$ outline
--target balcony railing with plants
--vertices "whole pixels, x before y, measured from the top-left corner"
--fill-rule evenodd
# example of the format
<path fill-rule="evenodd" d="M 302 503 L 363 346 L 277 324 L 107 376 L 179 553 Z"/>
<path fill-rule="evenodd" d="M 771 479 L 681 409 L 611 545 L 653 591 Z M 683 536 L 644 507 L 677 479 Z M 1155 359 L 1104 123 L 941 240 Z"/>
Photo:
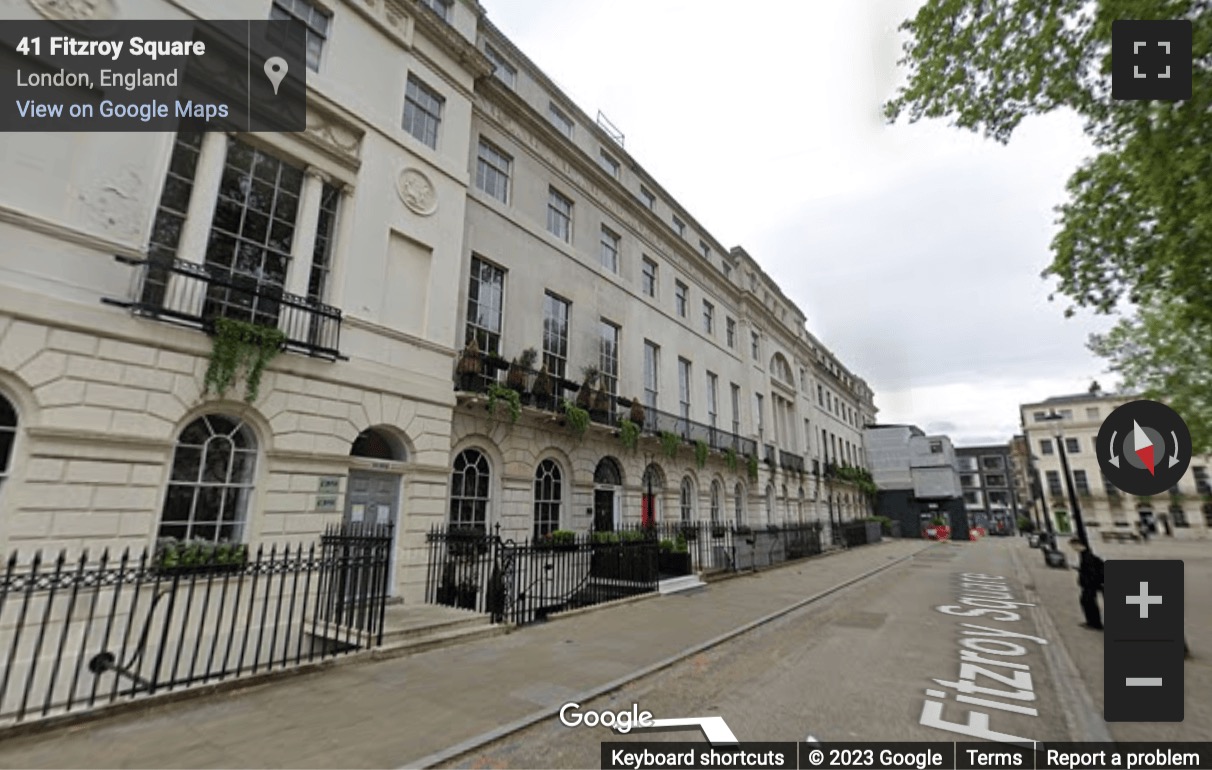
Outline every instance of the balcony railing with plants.
<path fill-rule="evenodd" d="M 581 383 L 550 374 L 545 367 L 535 370 L 536 354 L 531 348 L 512 360 L 495 354 L 481 352 L 473 341 L 462 352 L 455 366 L 454 385 L 456 391 L 487 397 L 487 409 L 494 417 L 507 415 L 511 421 L 517 421 L 524 406 L 551 413 L 578 433 L 583 433 L 592 423 L 614 429 L 627 444 L 641 435 L 671 437 L 676 441 L 723 453 L 732 461 L 742 457 L 756 456 L 757 442 L 720 428 L 701 423 L 645 405 L 638 401 L 611 393 L 603 386 L 601 374 L 596 368 L 586 367 Z"/>
<path fill-rule="evenodd" d="M 249 276 L 225 275 L 209 266 L 177 259 L 160 258 L 141 260 L 119 257 L 119 261 L 137 267 L 130 301 L 107 299 L 107 303 L 131 308 L 136 314 L 197 328 L 214 335 L 219 331 L 217 319 L 225 319 L 242 326 L 275 332 L 265 336 L 279 342 L 280 348 L 318 357 L 334 359 L 340 358 L 341 310 L 308 298 L 286 292 L 274 284 Z"/>
<path fill-rule="evenodd" d="M 779 452 L 779 466 L 785 470 L 799 473 L 803 473 L 805 469 L 804 457 L 794 453 L 781 450 Z"/>

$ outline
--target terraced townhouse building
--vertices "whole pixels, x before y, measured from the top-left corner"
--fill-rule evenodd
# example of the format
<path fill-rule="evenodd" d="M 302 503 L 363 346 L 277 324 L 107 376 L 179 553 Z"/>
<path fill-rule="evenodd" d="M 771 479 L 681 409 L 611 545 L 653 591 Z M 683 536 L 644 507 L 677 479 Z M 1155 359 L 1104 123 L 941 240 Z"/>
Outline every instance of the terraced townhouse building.
<path fill-rule="evenodd" d="M 308 26 L 308 130 L 295 134 L 27 134 L 10 136 L 0 156 L 0 538 L 5 549 L 146 547 L 161 537 L 265 543 L 301 541 L 342 520 L 396 525 L 392 591 L 416 602 L 424 586 L 426 532 L 451 523 L 496 526 L 512 537 L 607 528 L 651 516 L 765 523 L 843 520 L 867 515 L 858 488 L 825 474 L 828 463 L 867 466 L 861 431 L 876 416 L 871 389 L 806 329 L 805 316 L 742 248 L 725 248 L 489 22 L 481 6 L 462 0 L 222 0 L 115 0 L 77 7 L 31 1 L 15 11 L 26 18 L 56 17 L 69 7 L 98 18 L 296 18 Z M 281 331 L 286 349 L 270 361 L 255 394 L 238 379 L 223 396 L 207 391 L 206 374 L 217 351 L 216 317 Z M 535 349 L 517 418 L 491 398 L 510 377 L 507 363 Z M 575 403 L 589 364 L 601 371 L 584 434 L 571 425 L 563 400 Z M 645 421 L 632 448 L 618 435 L 633 398 L 643 404 Z M 553 386 L 547 397 L 532 391 L 543 368 Z"/>
<path fill-rule="evenodd" d="M 1099 538 L 1102 532 L 1137 532 L 1143 524 L 1151 534 L 1186 539 L 1207 539 L 1212 531 L 1212 455 L 1198 455 L 1192 458 L 1186 472 L 1177 484 L 1165 493 L 1148 497 L 1131 496 L 1112 486 L 1102 473 L 1098 460 L 1096 441 L 1103 420 L 1118 407 L 1139 397 L 1133 395 L 1100 392 L 1057 396 L 1020 406 L 1020 419 L 1033 464 L 1041 482 L 1043 498 L 1040 505 L 1060 532 L 1072 532 L 1074 524 L 1057 441 L 1063 440 L 1070 471 L 1069 483 L 1073 485 L 1090 538 Z M 1054 413 L 1060 416 L 1058 420 L 1048 419 Z"/>

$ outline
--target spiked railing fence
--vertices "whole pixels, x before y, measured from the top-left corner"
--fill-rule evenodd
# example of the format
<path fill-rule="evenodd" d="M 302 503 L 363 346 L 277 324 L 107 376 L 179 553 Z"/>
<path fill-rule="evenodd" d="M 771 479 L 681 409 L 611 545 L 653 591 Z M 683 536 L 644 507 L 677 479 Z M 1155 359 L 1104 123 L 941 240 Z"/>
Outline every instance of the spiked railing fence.
<path fill-rule="evenodd" d="M 94 561 L 87 552 L 71 558 L 64 552 L 47 559 L 39 552 L 25 562 L 14 552 L 0 572 L 0 725 L 88 710 L 125 700 L 297 666 L 381 644 L 392 540 L 390 527 L 331 527 L 311 545 L 261 546 L 251 553 L 240 547 L 207 550 L 195 544 L 169 553 L 163 546 L 113 556 L 107 551 Z"/>

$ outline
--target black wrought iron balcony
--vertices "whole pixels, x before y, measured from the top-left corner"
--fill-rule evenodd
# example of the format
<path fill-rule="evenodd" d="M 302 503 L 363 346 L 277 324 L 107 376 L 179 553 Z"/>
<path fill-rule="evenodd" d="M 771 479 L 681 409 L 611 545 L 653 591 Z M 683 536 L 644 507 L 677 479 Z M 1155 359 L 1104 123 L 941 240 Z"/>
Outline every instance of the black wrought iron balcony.
<path fill-rule="evenodd" d="M 521 405 L 555 413 L 563 413 L 565 401 L 576 402 L 583 385 L 558 376 L 513 365 L 504 357 L 491 353 L 469 353 L 465 350 L 456 363 L 454 375 L 454 387 L 458 392 L 472 394 L 487 394 L 493 386 L 506 387 L 518 393 Z M 731 449 L 741 456 L 752 456 L 758 451 L 756 442 L 728 431 L 647 406 L 641 406 L 644 416 L 640 426 L 643 433 L 657 435 L 667 432 L 675 434 L 688 443 L 703 441 L 713 450 L 724 452 Z M 593 423 L 617 428 L 623 418 L 632 419 L 632 400 L 598 390 L 579 400 L 586 408 Z"/>
<path fill-rule="evenodd" d="M 684 417 L 649 407 L 645 407 L 646 416 L 644 429 L 653 434 L 668 432 L 677 435 L 690 444 L 702 440 L 713 450 L 722 451 L 733 449 L 739 456 L 749 456 L 756 452 L 756 442 L 739 436 L 729 431 L 694 421 Z"/>
<path fill-rule="evenodd" d="M 119 257 L 118 261 L 138 267 L 130 301 L 107 299 L 106 303 L 131 308 L 136 314 L 195 328 L 212 334 L 216 318 L 227 318 L 279 329 L 285 337 L 284 349 L 335 360 L 341 358 L 339 347 L 342 315 L 340 310 L 308 298 L 283 291 L 280 286 L 254 277 L 231 273 L 225 275 L 209 266 L 177 259 L 151 259 L 141 260 Z"/>
<path fill-rule="evenodd" d="M 774 444 L 764 444 L 764 460 L 772 467 L 777 464 L 777 450 Z"/>
<path fill-rule="evenodd" d="M 804 458 L 800 455 L 785 451 L 779 450 L 779 465 L 785 470 L 801 473 L 805 470 Z"/>

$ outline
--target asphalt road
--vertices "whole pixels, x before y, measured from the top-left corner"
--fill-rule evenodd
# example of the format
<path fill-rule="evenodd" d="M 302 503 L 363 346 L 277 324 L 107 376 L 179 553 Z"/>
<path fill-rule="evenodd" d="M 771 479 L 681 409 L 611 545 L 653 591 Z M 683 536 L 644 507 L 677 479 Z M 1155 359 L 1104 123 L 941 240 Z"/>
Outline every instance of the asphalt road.
<path fill-rule="evenodd" d="M 580 711 L 631 711 L 634 704 L 658 718 L 722 716 L 739 741 L 799 741 L 810 735 L 822 741 L 962 741 L 988 737 L 989 731 L 1033 741 L 1068 741 L 1084 728 L 1095 732 L 1082 737 L 1093 740 L 1104 727 L 1095 705 L 1082 697 L 1081 671 L 1056 639 L 1062 635 L 1038 607 L 1016 606 L 1035 590 L 1025 559 L 1039 557 L 1020 539 L 1007 538 L 933 548 L 877 576 L 598 700 L 582 704 Z M 450 762 L 446 767 L 558 768 L 599 767 L 601 741 L 672 741 L 703 740 L 696 732 L 634 732 L 622 737 L 603 727 L 567 727 L 554 717 Z M 1094 647 L 1102 644 L 1099 632 L 1065 628 L 1070 644 Z M 712 611 L 709 590 L 679 599 L 702 604 L 704 614 Z M 981 720 L 980 713 L 988 716 L 983 736 L 958 733 Z M 964 612 L 983 610 L 977 617 L 962 617 L 940 611 L 941 606 Z M 952 725 L 931 726 L 932 719 Z M 963 704 L 956 697 L 978 699 Z"/>

